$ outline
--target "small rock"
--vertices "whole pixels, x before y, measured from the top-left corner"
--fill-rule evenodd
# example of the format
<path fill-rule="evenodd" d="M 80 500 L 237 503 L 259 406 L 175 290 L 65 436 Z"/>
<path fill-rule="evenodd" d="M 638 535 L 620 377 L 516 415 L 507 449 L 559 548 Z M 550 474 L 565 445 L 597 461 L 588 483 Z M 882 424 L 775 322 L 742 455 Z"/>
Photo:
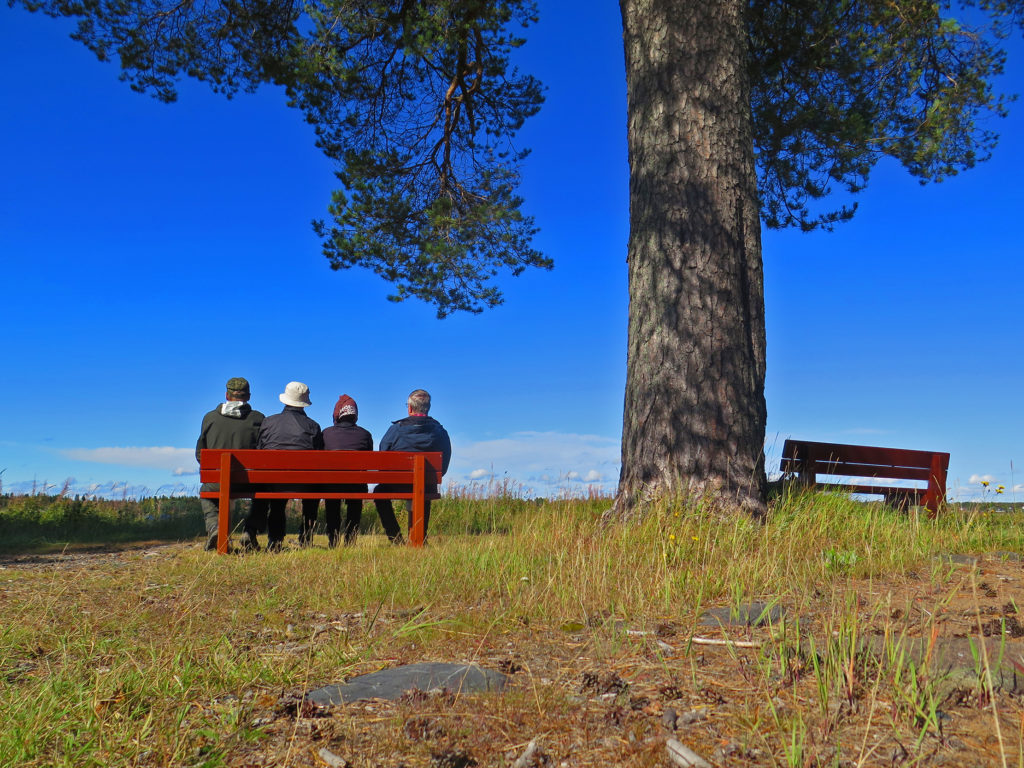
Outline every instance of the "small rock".
<path fill-rule="evenodd" d="M 708 718 L 708 709 L 705 707 L 700 707 L 691 710 L 685 713 L 678 718 L 678 723 L 689 725 L 690 724 L 702 721 Z"/>
<path fill-rule="evenodd" d="M 537 748 L 536 739 L 530 741 L 522 755 L 512 764 L 512 768 L 526 768 L 530 765 Z"/>
<path fill-rule="evenodd" d="M 676 726 L 677 718 L 677 714 L 675 709 L 667 706 L 662 713 L 661 721 L 663 726 L 670 731 L 674 731 Z"/>
<path fill-rule="evenodd" d="M 349 762 L 325 748 L 321 748 L 318 753 L 321 758 L 326 764 L 332 768 L 347 768 Z"/>
<path fill-rule="evenodd" d="M 666 743 L 666 747 L 669 759 L 672 763 L 680 768 L 713 768 L 710 763 L 675 739 L 669 739 Z"/>

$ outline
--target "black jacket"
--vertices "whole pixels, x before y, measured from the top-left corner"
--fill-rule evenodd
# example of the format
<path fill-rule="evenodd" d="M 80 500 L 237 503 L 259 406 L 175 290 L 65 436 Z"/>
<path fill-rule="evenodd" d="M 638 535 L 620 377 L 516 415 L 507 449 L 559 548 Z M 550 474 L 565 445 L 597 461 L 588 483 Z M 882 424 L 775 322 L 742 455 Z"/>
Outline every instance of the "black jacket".
<path fill-rule="evenodd" d="M 323 442 L 325 450 L 340 450 L 373 451 L 373 440 L 370 432 L 350 421 L 346 420 L 324 430 L 323 435 Z"/>
<path fill-rule="evenodd" d="M 261 427 L 256 447 L 261 449 L 318 450 L 323 448 L 323 437 L 319 424 L 306 415 L 303 408 L 292 406 L 286 406 L 282 412 L 265 418 Z"/>

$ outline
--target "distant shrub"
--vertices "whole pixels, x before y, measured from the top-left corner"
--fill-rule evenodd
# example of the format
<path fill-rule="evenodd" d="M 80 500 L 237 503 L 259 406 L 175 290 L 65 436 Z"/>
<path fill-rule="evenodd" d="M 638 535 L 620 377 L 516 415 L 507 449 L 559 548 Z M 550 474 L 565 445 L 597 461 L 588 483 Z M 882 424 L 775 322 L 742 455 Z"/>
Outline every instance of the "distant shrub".
<path fill-rule="evenodd" d="M 194 497 L 152 497 L 136 500 L 113 500 L 76 496 L 50 496 L 37 494 L 0 496 L 0 550 L 13 551 L 78 543 L 112 543 L 137 540 L 177 540 L 193 538 L 202 534 L 203 526 L 199 500 Z"/>

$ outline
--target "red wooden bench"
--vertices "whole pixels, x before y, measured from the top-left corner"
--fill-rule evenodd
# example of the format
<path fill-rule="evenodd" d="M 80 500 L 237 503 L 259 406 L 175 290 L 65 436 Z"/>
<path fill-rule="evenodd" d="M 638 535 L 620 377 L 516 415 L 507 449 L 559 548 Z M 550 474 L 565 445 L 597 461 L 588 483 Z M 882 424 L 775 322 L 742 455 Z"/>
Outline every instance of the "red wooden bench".
<path fill-rule="evenodd" d="M 284 499 L 308 498 L 355 499 L 391 498 L 408 500 L 412 503 L 413 521 L 409 537 L 411 546 L 422 546 L 425 538 L 424 512 L 426 499 L 438 499 L 442 475 L 442 454 L 438 452 L 413 453 L 409 452 L 218 449 L 202 449 L 200 461 L 200 479 L 202 483 L 219 483 L 219 491 L 200 492 L 203 498 L 219 499 L 218 553 L 227 554 L 231 500 L 239 498 Z M 413 490 L 407 493 L 338 492 L 329 489 L 336 484 L 372 484 L 387 483 L 410 485 Z M 280 484 L 294 484 L 295 488 L 287 490 L 266 490 Z"/>
<path fill-rule="evenodd" d="M 780 468 L 785 477 L 795 478 L 808 485 L 825 488 L 837 488 L 853 493 L 884 495 L 886 502 L 905 509 L 912 505 L 919 505 L 926 508 L 932 518 L 945 499 L 947 474 L 950 455 L 946 453 L 792 440 L 785 440 Z M 865 483 L 820 482 L 818 475 L 827 475 L 854 478 L 870 478 L 876 482 Z M 902 487 L 877 482 L 879 480 L 912 480 L 927 482 L 927 487 Z"/>

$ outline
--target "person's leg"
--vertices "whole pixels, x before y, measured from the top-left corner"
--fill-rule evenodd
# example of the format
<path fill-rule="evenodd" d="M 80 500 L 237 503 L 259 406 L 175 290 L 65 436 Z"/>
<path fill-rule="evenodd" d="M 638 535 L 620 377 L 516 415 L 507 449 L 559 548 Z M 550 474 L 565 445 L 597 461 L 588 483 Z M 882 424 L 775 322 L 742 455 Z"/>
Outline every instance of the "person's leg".
<path fill-rule="evenodd" d="M 206 498 L 200 498 L 201 509 L 203 513 L 205 528 L 207 535 L 207 540 L 204 548 L 209 551 L 216 550 L 219 526 L 219 504 L 217 500 Z M 219 491 L 219 484 L 205 483 L 201 485 L 201 491 Z"/>
<path fill-rule="evenodd" d="M 363 499 L 349 499 L 346 504 L 346 517 L 344 535 L 346 544 L 352 544 L 358 535 L 362 511 Z M 366 485 L 351 485 L 351 492 L 361 492 L 365 493 L 368 490 Z"/>
<path fill-rule="evenodd" d="M 339 543 L 341 526 L 341 499 L 324 499 L 324 505 L 326 526 L 329 546 L 334 548 Z"/>
<path fill-rule="evenodd" d="M 252 499 L 250 509 L 243 526 L 245 536 L 243 540 L 243 548 L 250 550 L 259 550 L 257 535 L 267 527 L 268 522 L 269 500 L 265 499 Z"/>
<path fill-rule="evenodd" d="M 267 521 L 268 541 L 268 549 L 273 550 L 279 550 L 282 545 L 286 529 L 286 511 L 287 499 L 269 499 L 269 509 Z"/>
<path fill-rule="evenodd" d="M 301 501 L 303 522 L 301 531 L 299 535 L 299 542 L 303 545 L 308 545 L 312 544 L 314 534 L 318 519 L 319 499 L 302 499 Z"/>
<path fill-rule="evenodd" d="M 381 524 L 392 543 L 400 543 L 402 539 L 401 531 L 394 513 L 392 502 L 390 499 L 373 499 Z M 401 486 L 386 484 L 380 484 L 376 486 L 374 493 L 385 493 L 398 491 Z"/>

